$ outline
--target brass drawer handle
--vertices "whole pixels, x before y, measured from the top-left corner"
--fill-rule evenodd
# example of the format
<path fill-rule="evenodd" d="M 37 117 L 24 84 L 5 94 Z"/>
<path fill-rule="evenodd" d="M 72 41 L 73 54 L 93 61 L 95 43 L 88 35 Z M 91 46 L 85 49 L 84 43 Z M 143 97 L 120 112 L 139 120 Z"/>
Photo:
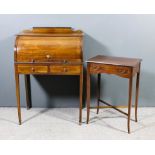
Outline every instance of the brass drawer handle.
<path fill-rule="evenodd" d="M 65 67 L 64 70 L 64 72 L 67 72 L 68 71 Z"/>
<path fill-rule="evenodd" d="M 98 66 L 93 66 L 94 71 L 95 70 L 99 70 L 101 68 Z"/>
<path fill-rule="evenodd" d="M 64 63 L 68 63 L 68 61 L 67 60 L 63 60 Z"/>
<path fill-rule="evenodd" d="M 127 70 L 123 69 L 118 69 L 118 71 L 119 73 L 124 74 L 128 72 Z"/>
<path fill-rule="evenodd" d="M 33 59 L 30 61 L 33 63 L 36 61 Z"/>
<path fill-rule="evenodd" d="M 50 55 L 46 55 L 46 58 L 49 59 L 52 57 Z"/>
<path fill-rule="evenodd" d="M 36 69 L 32 67 L 31 69 L 33 73 L 35 70 Z"/>

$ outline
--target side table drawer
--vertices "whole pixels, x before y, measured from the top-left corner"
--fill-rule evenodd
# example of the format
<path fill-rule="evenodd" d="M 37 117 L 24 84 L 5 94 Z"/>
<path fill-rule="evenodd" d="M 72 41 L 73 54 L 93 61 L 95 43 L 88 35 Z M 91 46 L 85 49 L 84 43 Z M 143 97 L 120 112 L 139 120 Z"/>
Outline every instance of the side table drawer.
<path fill-rule="evenodd" d="M 50 66 L 50 73 L 55 74 L 62 75 L 60 74 L 65 75 L 66 75 L 69 74 L 67 75 L 74 74 L 72 75 L 76 74 L 80 74 L 81 70 L 81 66 L 76 66 L 62 65 L 54 65 Z"/>
<path fill-rule="evenodd" d="M 118 66 L 103 64 L 91 63 L 90 66 L 90 72 L 93 73 L 102 73 L 113 74 L 118 75 L 118 76 L 127 78 L 130 77 L 132 72 L 131 73 L 131 68 L 126 66 Z"/>
<path fill-rule="evenodd" d="M 41 74 L 48 73 L 48 66 L 33 65 L 18 65 L 17 68 L 17 72 L 21 74 Z"/>

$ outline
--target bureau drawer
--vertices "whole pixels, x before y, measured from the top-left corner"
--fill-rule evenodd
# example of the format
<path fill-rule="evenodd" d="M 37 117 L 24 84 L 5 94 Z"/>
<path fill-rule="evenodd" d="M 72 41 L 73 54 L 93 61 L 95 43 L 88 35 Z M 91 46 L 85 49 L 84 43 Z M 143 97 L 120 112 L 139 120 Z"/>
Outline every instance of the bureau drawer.
<path fill-rule="evenodd" d="M 64 56 L 65 57 L 55 57 L 51 54 L 50 54 L 47 52 L 43 53 L 26 53 L 28 54 L 22 53 L 18 54 L 17 52 L 17 60 L 15 61 L 19 62 L 23 62 L 34 63 L 42 62 L 43 64 L 44 62 L 47 63 L 47 62 L 50 63 L 48 62 L 55 63 L 81 63 L 82 61 L 82 59 L 74 59 L 68 58 Z"/>
<path fill-rule="evenodd" d="M 132 72 L 131 73 L 131 69 L 130 67 L 122 66 L 118 66 L 103 64 L 92 63 L 91 65 L 90 63 L 90 72 L 93 73 L 102 73 L 113 74 L 118 75 L 118 76 L 127 78 L 130 77 Z"/>
<path fill-rule="evenodd" d="M 32 65 L 17 65 L 17 72 L 21 74 L 41 74 L 48 73 L 48 66 L 42 66 L 36 65 L 38 66 Z"/>
<path fill-rule="evenodd" d="M 80 74 L 81 72 L 81 66 L 75 66 L 61 65 L 53 65 L 51 66 L 50 67 L 50 73 L 55 74 L 62 75 L 60 74 L 65 75 L 69 74 L 68 75 Z"/>

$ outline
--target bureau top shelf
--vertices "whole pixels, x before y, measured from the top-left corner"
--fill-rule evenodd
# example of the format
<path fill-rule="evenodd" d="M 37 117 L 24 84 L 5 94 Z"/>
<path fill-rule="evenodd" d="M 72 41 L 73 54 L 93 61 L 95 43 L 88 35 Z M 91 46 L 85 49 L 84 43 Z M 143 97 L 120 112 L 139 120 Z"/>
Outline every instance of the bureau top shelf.
<path fill-rule="evenodd" d="M 73 37 L 72 36 L 78 37 L 77 36 L 81 37 L 79 36 L 83 36 L 83 32 L 80 30 L 75 30 L 70 27 L 33 27 L 32 29 L 26 30 L 23 31 L 16 35 L 19 36 L 41 36 L 45 37 L 48 36 L 46 37 L 50 36 L 48 37 L 52 36 L 56 37 L 57 35 L 58 37 L 61 36 L 68 37 L 66 36 L 71 37 L 69 36 Z"/>

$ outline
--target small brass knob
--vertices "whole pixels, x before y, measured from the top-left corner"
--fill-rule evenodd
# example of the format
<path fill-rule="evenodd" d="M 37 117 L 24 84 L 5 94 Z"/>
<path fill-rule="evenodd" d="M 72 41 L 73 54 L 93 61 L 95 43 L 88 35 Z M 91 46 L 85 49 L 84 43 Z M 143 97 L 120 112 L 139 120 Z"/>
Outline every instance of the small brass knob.
<path fill-rule="evenodd" d="M 62 62 L 66 63 L 69 61 L 65 60 Z"/>
<path fill-rule="evenodd" d="M 33 64 L 35 61 L 34 59 L 31 60 Z"/>
<path fill-rule="evenodd" d="M 35 71 L 36 70 L 32 67 L 31 69 L 33 73 Z"/>
<path fill-rule="evenodd" d="M 49 59 L 52 57 L 50 55 L 46 55 L 46 58 Z"/>
<path fill-rule="evenodd" d="M 67 72 L 67 70 L 68 69 L 64 68 L 64 72 Z"/>

